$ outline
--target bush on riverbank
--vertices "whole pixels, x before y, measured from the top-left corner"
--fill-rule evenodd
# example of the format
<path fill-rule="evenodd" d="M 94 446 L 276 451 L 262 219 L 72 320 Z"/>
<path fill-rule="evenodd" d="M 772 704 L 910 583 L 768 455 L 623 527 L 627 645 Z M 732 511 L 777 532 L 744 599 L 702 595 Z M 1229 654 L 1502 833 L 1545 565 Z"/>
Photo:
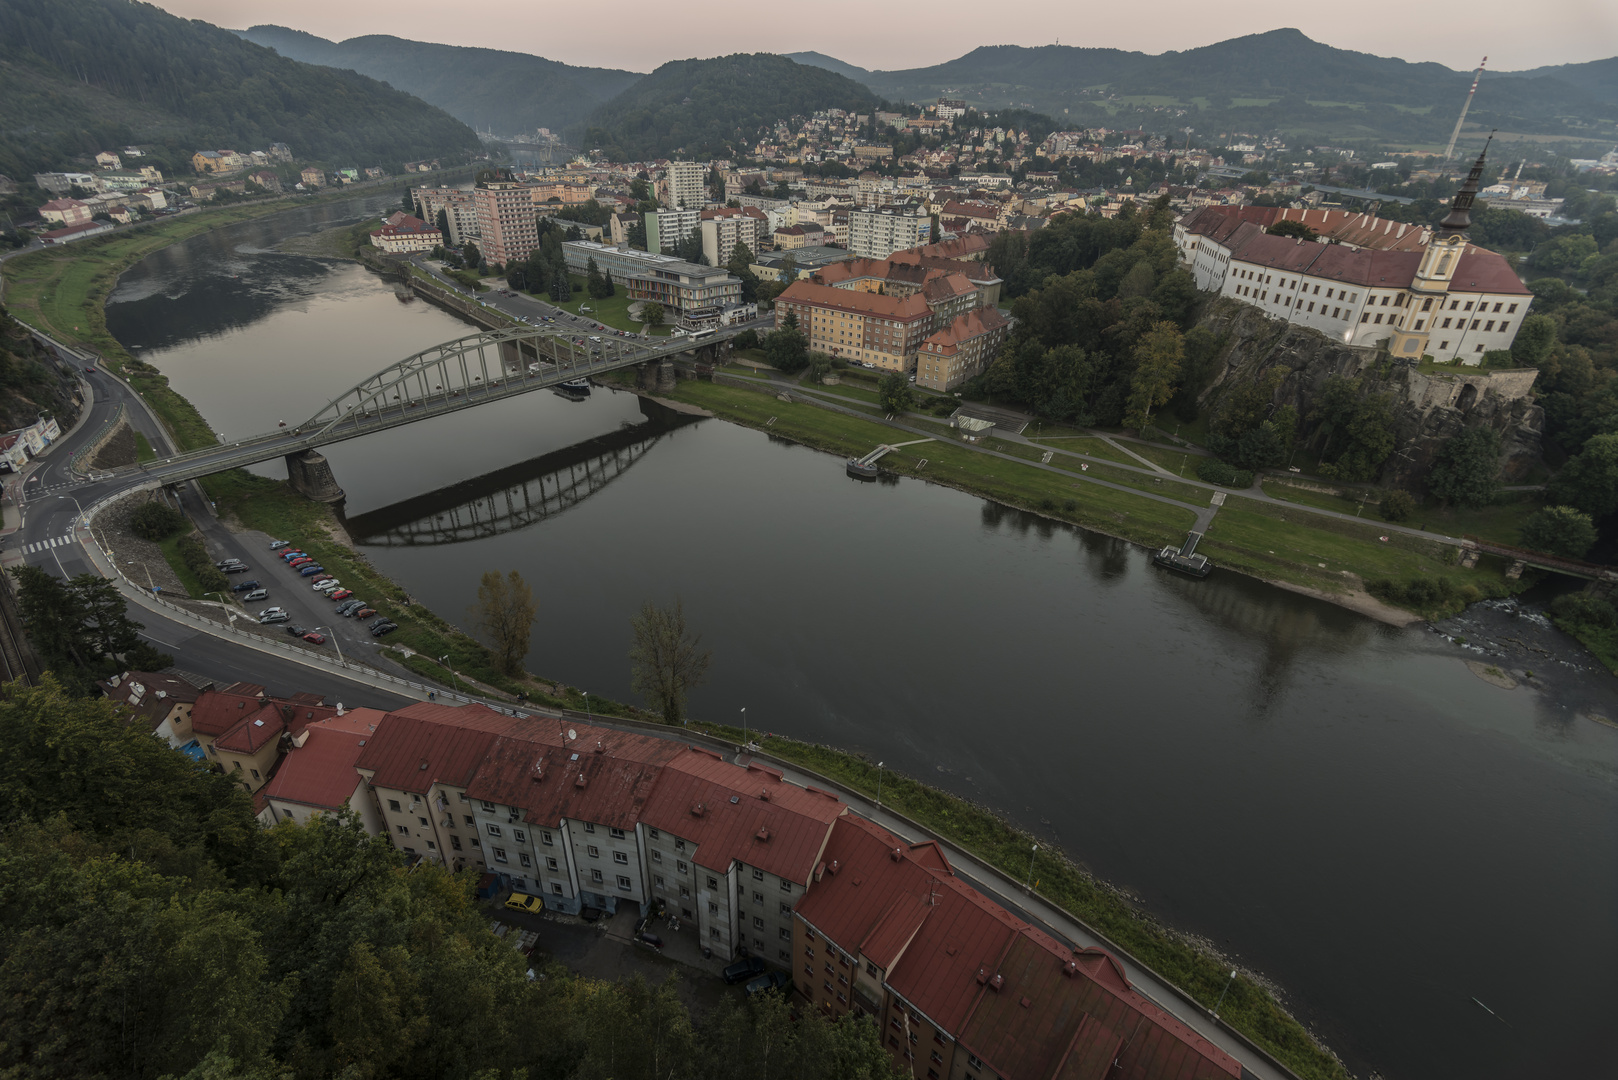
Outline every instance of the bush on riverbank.
<path fill-rule="evenodd" d="M 1486 598 L 1495 598 L 1509 595 L 1509 590 L 1493 587 L 1485 580 L 1481 581 L 1482 588 L 1474 584 L 1458 585 L 1449 577 L 1436 576 L 1432 577 L 1411 577 L 1402 581 L 1388 578 L 1370 580 L 1365 583 L 1366 591 L 1379 600 L 1418 613 L 1429 619 L 1439 619 L 1460 613 L 1467 605 Z"/>
<path fill-rule="evenodd" d="M 1560 595 L 1548 606 L 1557 628 L 1574 637 L 1594 653 L 1609 669 L 1618 675 L 1618 610 L 1610 601 L 1597 597 L 1577 593 Z"/>
<path fill-rule="evenodd" d="M 1196 467 L 1196 475 L 1205 482 L 1236 489 L 1246 489 L 1252 486 L 1255 477 L 1251 471 L 1239 469 L 1215 458 L 1202 458 Z"/>

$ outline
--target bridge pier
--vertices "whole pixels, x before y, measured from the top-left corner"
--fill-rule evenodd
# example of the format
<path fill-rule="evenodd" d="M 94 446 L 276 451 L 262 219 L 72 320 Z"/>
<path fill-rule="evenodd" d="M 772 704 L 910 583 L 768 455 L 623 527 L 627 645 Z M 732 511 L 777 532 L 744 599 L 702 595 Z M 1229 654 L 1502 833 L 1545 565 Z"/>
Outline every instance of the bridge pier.
<path fill-rule="evenodd" d="M 675 365 L 672 359 L 649 361 L 639 366 L 637 384 L 640 389 L 648 391 L 669 392 L 676 388 L 677 380 Z"/>
<path fill-rule="evenodd" d="M 328 461 L 315 448 L 284 456 L 288 472 L 289 486 L 295 491 L 314 501 L 330 503 L 342 501 L 346 495 L 337 483 Z"/>

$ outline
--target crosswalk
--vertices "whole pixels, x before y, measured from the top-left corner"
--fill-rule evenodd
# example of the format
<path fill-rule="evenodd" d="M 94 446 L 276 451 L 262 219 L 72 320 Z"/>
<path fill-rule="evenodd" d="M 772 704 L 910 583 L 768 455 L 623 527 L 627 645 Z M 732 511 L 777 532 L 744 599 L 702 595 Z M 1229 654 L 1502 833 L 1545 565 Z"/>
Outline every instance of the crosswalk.
<path fill-rule="evenodd" d="M 32 554 L 75 542 L 72 534 L 59 537 L 55 537 L 48 540 L 39 541 L 28 545 L 23 548 L 23 555 Z"/>

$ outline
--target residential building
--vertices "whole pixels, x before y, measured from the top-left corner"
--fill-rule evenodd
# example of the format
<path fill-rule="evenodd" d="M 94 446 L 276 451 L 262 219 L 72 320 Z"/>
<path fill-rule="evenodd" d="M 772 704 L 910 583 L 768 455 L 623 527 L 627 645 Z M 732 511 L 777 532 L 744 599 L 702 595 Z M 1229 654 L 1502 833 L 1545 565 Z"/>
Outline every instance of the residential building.
<path fill-rule="evenodd" d="M 834 263 L 846 261 L 854 257 L 844 248 L 819 246 L 811 247 L 806 246 L 788 251 L 760 252 L 755 257 L 755 262 L 749 267 L 760 280 L 778 281 L 790 262 L 792 280 L 812 274 Z"/>
<path fill-rule="evenodd" d="M 96 179 L 94 174 L 71 172 L 34 173 L 34 181 L 36 186 L 57 196 L 64 197 L 70 194 L 73 188 L 77 187 L 87 192 L 96 190 Z"/>
<path fill-rule="evenodd" d="M 59 245 L 113 231 L 113 225 L 107 222 L 92 221 L 49 231 L 39 234 L 41 242 L 48 245 Z"/>
<path fill-rule="evenodd" d="M 96 153 L 94 161 L 98 169 L 119 169 L 123 165 L 120 156 L 116 153 L 108 151 Z"/>
<path fill-rule="evenodd" d="M 1115 957 L 1098 948 L 1072 949 L 1013 915 L 955 876 L 945 854 L 931 843 L 911 844 L 863 818 L 847 814 L 836 821 L 807 891 L 795 910 L 793 981 L 815 1011 L 831 1019 L 852 1013 L 872 1020 L 899 1072 L 932 1080 L 1066 1080 L 1077 1077 L 1130 1077 L 1142 1080 L 1240 1080 L 1243 1066 L 1136 990 Z"/>
<path fill-rule="evenodd" d="M 381 228 L 370 233 L 370 240 L 372 245 L 388 253 L 395 254 L 429 251 L 442 244 L 442 235 L 436 227 L 427 224 L 419 218 L 399 211 L 390 215 Z"/>
<path fill-rule="evenodd" d="M 503 263 L 526 259 L 539 245 L 537 218 L 529 191 L 525 185 L 511 181 L 490 181 L 477 184 L 472 190 L 473 207 L 479 234 L 478 247 L 486 261 Z"/>
<path fill-rule="evenodd" d="M 796 316 L 800 330 L 807 336 L 809 350 L 824 352 L 838 358 L 870 364 L 884 370 L 912 372 L 920 345 L 934 329 L 934 316 L 920 292 L 901 297 L 819 284 L 811 279 L 800 279 L 789 286 L 775 301 L 776 325 L 779 329 L 789 313 Z"/>
<path fill-rule="evenodd" d="M 114 702 L 115 713 L 132 725 L 137 725 L 178 749 L 194 743 L 191 728 L 191 712 L 204 690 L 213 690 L 211 682 L 200 688 L 177 676 L 163 673 L 126 672 L 99 683 L 102 693 Z"/>
<path fill-rule="evenodd" d="M 224 174 L 239 170 L 245 166 L 242 156 L 233 150 L 202 150 L 193 154 L 191 161 L 194 172 L 199 175 Z"/>
<path fill-rule="evenodd" d="M 1011 323 L 994 307 L 981 307 L 958 316 L 947 325 L 927 338 L 919 350 L 916 374 L 918 386 L 946 393 L 982 372 L 998 353 Z"/>
<path fill-rule="evenodd" d="M 855 145 L 852 150 L 853 155 L 856 162 L 863 165 L 868 165 L 872 163 L 891 161 L 894 153 L 892 147 L 884 145 Z"/>
<path fill-rule="evenodd" d="M 278 174 L 266 169 L 251 172 L 246 179 L 266 191 L 273 193 L 278 193 L 283 189 Z"/>
<path fill-rule="evenodd" d="M 701 211 L 697 210 L 685 210 L 668 209 L 646 212 L 644 218 L 648 251 L 656 253 L 677 253 L 682 245 L 699 229 Z"/>
<path fill-rule="evenodd" d="M 537 207 L 569 207 L 585 203 L 597 196 L 594 185 L 566 179 L 542 179 L 535 181 L 529 181 L 527 185 L 533 204 Z"/>
<path fill-rule="evenodd" d="M 301 169 L 300 180 L 306 187 L 315 187 L 324 186 L 326 179 L 324 173 L 319 169 L 313 166 L 309 166 Z"/>
<path fill-rule="evenodd" d="M 666 172 L 667 195 L 666 204 L 670 209 L 699 211 L 707 205 L 706 179 L 707 169 L 701 162 L 669 162 Z"/>
<path fill-rule="evenodd" d="M 849 248 L 855 255 L 871 258 L 884 258 L 895 251 L 928 243 L 930 239 L 930 218 L 920 204 L 891 204 L 874 208 L 856 208 L 850 212 L 849 229 Z"/>
<path fill-rule="evenodd" d="M 448 232 L 448 244 L 460 247 L 467 239 L 479 239 L 477 217 L 472 190 L 442 186 L 413 188 L 412 192 L 415 203 L 420 208 L 422 220 L 436 228 L 442 212 Z"/>
<path fill-rule="evenodd" d="M 737 243 L 744 244 L 755 256 L 759 249 L 761 239 L 768 236 L 767 217 L 764 212 L 753 207 L 725 208 L 701 210 L 699 227 L 701 232 L 703 254 L 711 266 L 727 265 Z"/>
<path fill-rule="evenodd" d="M 289 740 L 290 744 L 268 782 L 260 791 L 268 821 L 289 820 L 304 824 L 317 815 L 354 811 L 370 833 L 381 833 L 385 825 L 370 789 L 354 767 L 385 712 L 364 708 L 344 710 L 339 708 L 326 718 L 308 724 Z"/>
<path fill-rule="evenodd" d="M 92 214 L 88 205 L 81 201 L 69 198 L 52 200 L 42 205 L 39 210 L 40 217 L 45 221 L 67 226 L 81 225 L 91 220 Z"/>
<path fill-rule="evenodd" d="M 677 316 L 693 309 L 711 307 L 722 309 L 733 307 L 741 302 L 741 281 L 722 267 L 701 266 L 668 255 L 606 245 L 591 241 L 567 241 L 562 245 L 567 266 L 571 273 L 585 275 L 590 260 L 594 259 L 599 270 L 625 289 L 629 299 L 654 301 Z"/>
<path fill-rule="evenodd" d="M 609 237 L 614 246 L 630 244 L 630 232 L 634 226 L 643 224 L 641 217 L 632 213 L 614 213 L 609 222 Z"/>
<path fill-rule="evenodd" d="M 786 226 L 776 229 L 772 235 L 773 244 L 778 250 L 789 251 L 807 247 L 822 247 L 826 232 L 821 225 L 813 222 L 806 223 Z"/>

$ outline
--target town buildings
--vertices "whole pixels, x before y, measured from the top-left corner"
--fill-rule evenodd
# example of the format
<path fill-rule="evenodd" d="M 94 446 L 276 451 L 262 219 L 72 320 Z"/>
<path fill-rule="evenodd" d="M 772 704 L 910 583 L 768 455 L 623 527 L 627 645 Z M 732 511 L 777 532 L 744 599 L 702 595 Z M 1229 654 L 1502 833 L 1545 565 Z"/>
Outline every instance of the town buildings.
<path fill-rule="evenodd" d="M 442 244 L 443 238 L 439 230 L 416 217 L 399 211 L 391 214 L 381 228 L 370 233 L 371 244 L 388 253 L 395 254 L 429 251 Z"/>
<path fill-rule="evenodd" d="M 681 314 L 701 308 L 727 309 L 741 304 L 741 281 L 722 266 L 701 266 L 670 255 L 646 252 L 583 240 L 563 242 L 562 246 L 569 273 L 584 275 L 590 260 L 594 260 L 598 269 L 625 290 L 629 299 L 656 302 L 672 313 Z"/>
<path fill-rule="evenodd" d="M 916 375 L 918 386 L 945 393 L 981 373 L 998 353 L 1011 323 L 994 307 L 988 305 L 960 315 L 924 341 L 918 353 Z"/>
<path fill-rule="evenodd" d="M 930 242 L 930 220 L 923 206 L 916 204 L 890 204 L 873 208 L 855 208 L 849 215 L 849 248 L 857 257 L 884 258 L 895 251 Z"/>
<path fill-rule="evenodd" d="M 420 209 L 422 220 L 435 227 L 442 212 L 448 235 L 448 243 L 458 247 L 467 241 L 480 238 L 476 209 L 472 190 L 442 186 L 412 188 L 413 199 Z"/>
<path fill-rule="evenodd" d="M 65 226 L 81 225 L 91 220 L 92 214 L 88 204 L 75 199 L 65 198 L 49 201 L 41 206 L 39 212 L 43 220 Z"/>
<path fill-rule="evenodd" d="M 760 240 L 768 235 L 768 220 L 765 212 L 753 207 L 707 209 L 700 212 L 700 227 L 703 254 L 711 266 L 727 265 L 737 243 L 744 244 L 752 254 L 759 250 Z"/>
<path fill-rule="evenodd" d="M 480 251 L 486 261 L 504 263 L 515 260 L 525 260 L 539 244 L 537 219 L 531 192 L 526 185 L 513 181 L 496 180 L 478 184 L 472 190 L 474 216 L 477 223 Z"/>
<path fill-rule="evenodd" d="M 677 253 L 685 242 L 698 231 L 700 223 L 700 210 L 665 209 L 645 213 L 644 219 L 648 251 L 656 253 Z"/>

